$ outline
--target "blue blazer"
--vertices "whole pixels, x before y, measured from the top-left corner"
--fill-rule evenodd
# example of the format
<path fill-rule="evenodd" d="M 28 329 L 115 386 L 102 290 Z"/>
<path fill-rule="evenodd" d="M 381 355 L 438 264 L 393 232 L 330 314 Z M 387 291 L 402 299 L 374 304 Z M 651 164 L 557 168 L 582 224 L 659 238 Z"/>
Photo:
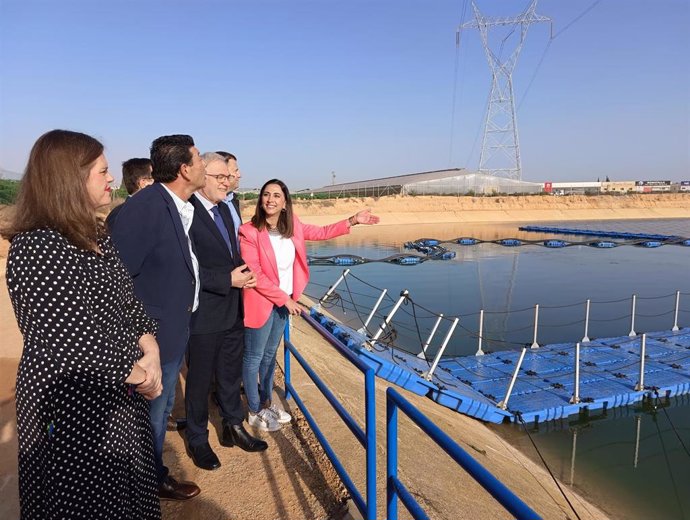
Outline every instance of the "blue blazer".
<path fill-rule="evenodd" d="M 177 208 L 172 198 L 161 184 L 155 183 L 133 195 L 122 208 L 114 221 L 111 231 L 112 238 L 122 260 L 134 280 L 135 294 L 143 303 L 147 314 L 158 321 L 159 327 L 157 338 L 160 350 L 161 363 L 178 361 L 185 352 L 189 334 L 195 288 L 195 277 L 188 243 Z"/>

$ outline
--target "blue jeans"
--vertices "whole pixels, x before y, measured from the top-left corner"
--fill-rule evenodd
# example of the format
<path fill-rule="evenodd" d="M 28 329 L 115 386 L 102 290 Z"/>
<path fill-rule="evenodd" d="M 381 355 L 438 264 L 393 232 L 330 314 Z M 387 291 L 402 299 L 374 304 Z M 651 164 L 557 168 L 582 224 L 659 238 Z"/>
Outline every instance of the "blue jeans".
<path fill-rule="evenodd" d="M 277 349 L 284 331 L 288 316 L 287 307 L 274 307 L 266 323 L 261 328 L 245 328 L 245 345 L 243 357 L 243 383 L 250 413 L 255 413 L 259 412 L 263 403 L 271 402 Z M 258 387 L 260 383 L 260 392 Z"/>
<path fill-rule="evenodd" d="M 162 457 L 164 440 L 167 427 L 167 420 L 172 410 L 174 404 L 176 387 L 182 362 L 184 355 L 178 360 L 161 365 L 163 390 L 160 396 L 150 402 L 150 416 L 153 434 L 154 455 L 159 484 L 163 482 L 168 474 L 168 469 L 163 463 Z"/>

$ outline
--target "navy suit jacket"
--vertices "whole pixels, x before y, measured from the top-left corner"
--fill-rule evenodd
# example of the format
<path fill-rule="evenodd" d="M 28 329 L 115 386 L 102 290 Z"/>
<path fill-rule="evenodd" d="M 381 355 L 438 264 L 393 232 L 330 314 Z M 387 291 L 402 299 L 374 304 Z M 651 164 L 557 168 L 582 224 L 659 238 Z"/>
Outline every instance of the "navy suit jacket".
<path fill-rule="evenodd" d="M 161 364 L 179 360 L 186 350 L 195 291 L 195 277 L 188 243 L 177 208 L 171 196 L 161 184 L 156 183 L 139 191 L 125 203 L 113 223 L 111 231 L 112 238 L 122 260 L 134 281 L 135 293 L 142 302 L 148 315 L 160 323 L 157 338 L 160 350 Z"/>
<path fill-rule="evenodd" d="M 106 222 L 108 230 L 112 230 L 115 221 L 124 204 L 129 200 L 130 196 L 128 196 L 122 204 L 120 204 L 111 210 L 106 218 Z"/>
<path fill-rule="evenodd" d="M 194 195 L 189 199 L 195 208 L 194 220 L 190 231 L 190 235 L 199 264 L 201 286 L 199 307 L 192 317 L 191 334 L 210 334 L 224 331 L 233 327 L 238 320 L 242 320 L 242 290 L 231 286 L 231 271 L 244 263 L 240 257 L 239 248 L 235 238 L 235 229 L 229 208 L 223 202 L 217 205 L 230 238 L 233 251 L 232 256 L 215 222 L 199 199 Z"/>

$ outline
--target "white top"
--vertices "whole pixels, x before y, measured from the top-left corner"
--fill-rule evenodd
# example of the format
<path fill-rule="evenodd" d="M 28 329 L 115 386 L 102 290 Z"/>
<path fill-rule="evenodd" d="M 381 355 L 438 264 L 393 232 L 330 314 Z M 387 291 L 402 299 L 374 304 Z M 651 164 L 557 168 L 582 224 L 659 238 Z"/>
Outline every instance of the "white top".
<path fill-rule="evenodd" d="M 279 277 L 279 288 L 289 295 L 292 295 L 293 289 L 293 267 L 295 259 L 295 246 L 290 238 L 286 238 L 278 234 L 273 234 L 269 232 L 269 237 L 276 259 Z"/>
<path fill-rule="evenodd" d="M 199 263 L 194 253 L 189 235 L 189 231 L 193 222 L 194 212 L 194 206 L 188 201 L 184 201 L 180 198 L 164 184 L 161 184 L 165 190 L 169 193 L 173 200 L 179 213 L 189 248 L 195 279 L 195 291 L 192 312 L 197 310 L 199 303 L 200 280 L 199 273 Z"/>

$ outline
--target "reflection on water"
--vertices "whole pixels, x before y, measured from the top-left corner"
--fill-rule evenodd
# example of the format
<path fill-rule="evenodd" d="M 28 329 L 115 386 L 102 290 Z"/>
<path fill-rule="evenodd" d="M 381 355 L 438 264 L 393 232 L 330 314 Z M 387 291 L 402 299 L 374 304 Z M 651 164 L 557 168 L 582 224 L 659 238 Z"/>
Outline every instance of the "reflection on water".
<path fill-rule="evenodd" d="M 447 245 L 458 254 L 452 261 L 429 261 L 413 267 L 373 263 L 352 267 L 353 276 L 337 289 L 344 301 L 330 312 L 357 329 L 378 297 L 380 289 L 387 288 L 390 295 L 380 311 L 385 315 L 402 289 L 408 289 L 419 307 L 462 318 L 446 353 L 453 355 L 473 354 L 477 349 L 478 310 L 485 309 L 483 350 L 513 349 L 532 342 L 535 303 L 540 305 L 538 338 L 539 344 L 580 341 L 584 334 L 585 300 L 591 299 L 590 338 L 626 335 L 630 329 L 631 294 L 638 295 L 635 326 L 637 332 L 671 329 L 676 291 L 682 291 L 679 319 L 681 326 L 690 324 L 690 248 L 677 246 L 646 249 L 627 246 L 605 250 L 583 246 L 555 249 L 532 246 L 510 248 L 489 244 L 467 246 Z M 608 417 L 576 426 L 567 421 L 540 425 L 535 440 L 560 479 L 579 488 L 616 518 L 690 518 L 687 485 L 690 480 L 690 457 L 678 439 L 678 435 L 690 447 L 690 406 L 683 400 L 653 414 L 632 408 L 608 411 Z M 309 243 L 309 255 L 355 254 L 368 258 L 381 258 L 404 251 L 402 243 L 420 238 L 451 239 L 468 235 L 486 240 L 515 237 L 534 239 L 554 236 L 520 232 L 517 224 L 447 224 L 437 225 L 356 228 L 352 234 L 326 243 Z M 667 234 L 690 237 L 690 220 L 656 220 L 644 221 L 548 223 L 553 226 Z M 394 319 L 398 346 L 417 353 L 436 319 L 430 314 L 414 313 L 404 306 Z M 343 271 L 343 267 L 312 267 L 312 279 L 306 293 L 318 299 Z M 528 452 L 529 439 L 506 426 L 497 427 Z M 428 350 L 433 355 L 443 335 Z M 585 240 L 575 236 L 562 236 L 569 241 Z"/>
<path fill-rule="evenodd" d="M 576 487 L 614 518 L 629 519 L 679 519 L 690 518 L 690 495 L 686 492 L 690 478 L 690 454 L 687 450 L 690 445 L 690 396 L 681 396 L 670 400 L 654 399 L 629 407 L 611 410 L 585 419 L 575 416 L 558 421 L 528 427 L 529 433 L 555 475 L 563 482 Z M 539 458 L 523 429 L 518 426 L 491 426 L 513 444 L 539 463 Z"/>

